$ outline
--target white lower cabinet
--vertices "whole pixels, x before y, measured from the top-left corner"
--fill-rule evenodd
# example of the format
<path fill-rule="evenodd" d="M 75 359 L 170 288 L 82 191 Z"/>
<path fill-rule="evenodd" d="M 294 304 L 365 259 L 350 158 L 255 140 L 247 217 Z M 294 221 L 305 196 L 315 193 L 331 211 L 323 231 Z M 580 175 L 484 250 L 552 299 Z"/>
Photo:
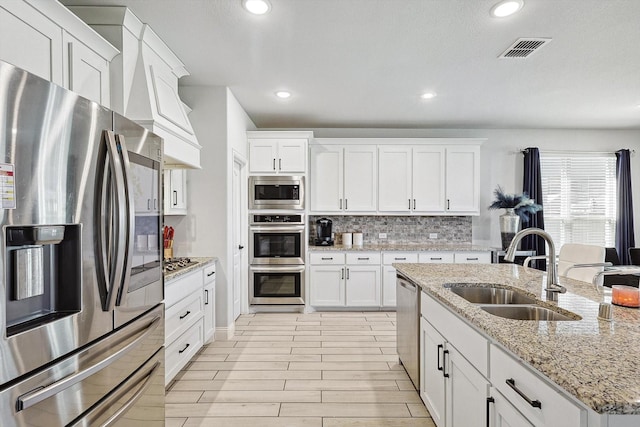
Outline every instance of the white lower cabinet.
<path fill-rule="evenodd" d="M 489 340 L 435 299 L 423 292 L 421 296 L 420 345 L 420 395 L 435 423 L 439 427 L 475 426 L 502 427 L 587 427 L 587 411 L 534 370 Z"/>
<path fill-rule="evenodd" d="M 378 307 L 381 303 L 380 252 L 331 253 L 323 252 L 311 254 L 310 259 L 311 265 L 309 269 L 310 305 L 317 307 Z"/>
<path fill-rule="evenodd" d="M 478 421 L 486 418 L 486 400 L 489 386 L 489 382 L 425 319 L 421 317 L 421 354 L 423 362 L 420 383 L 420 394 L 434 421 L 438 427 L 463 427 L 479 425 Z"/>
<path fill-rule="evenodd" d="M 203 342 L 206 343 L 210 341 L 214 338 L 215 330 L 215 263 L 205 267 L 203 272 L 204 276 L 204 319 Z"/>

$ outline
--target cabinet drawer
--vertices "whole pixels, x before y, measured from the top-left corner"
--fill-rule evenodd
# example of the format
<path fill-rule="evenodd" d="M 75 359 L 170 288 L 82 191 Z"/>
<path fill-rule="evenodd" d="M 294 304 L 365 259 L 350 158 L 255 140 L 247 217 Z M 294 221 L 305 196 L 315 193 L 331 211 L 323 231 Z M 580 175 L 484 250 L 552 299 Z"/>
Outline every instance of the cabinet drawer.
<path fill-rule="evenodd" d="M 169 345 L 174 340 L 188 328 L 197 320 L 202 317 L 203 309 L 203 292 L 200 288 L 196 293 L 182 300 L 166 310 L 165 321 L 165 345 Z"/>
<path fill-rule="evenodd" d="M 382 254 L 383 260 L 383 265 L 390 265 L 394 263 L 418 263 L 418 253 L 398 252 L 385 252 Z"/>
<path fill-rule="evenodd" d="M 363 264 L 381 264 L 381 256 L 379 252 L 356 252 L 352 253 L 346 253 L 346 264 L 354 265 Z"/>
<path fill-rule="evenodd" d="M 202 269 L 198 269 L 195 271 L 179 277 L 165 284 L 165 306 L 168 308 L 187 296 L 197 291 L 202 289 L 203 284 L 202 273 Z"/>
<path fill-rule="evenodd" d="M 337 252 L 321 252 L 319 253 L 310 253 L 310 263 L 317 265 L 324 265 L 345 264 L 345 254 Z"/>
<path fill-rule="evenodd" d="M 175 376 L 191 359 L 202 346 L 203 328 L 203 321 L 201 318 L 197 323 L 193 324 L 188 330 L 172 343 L 166 347 L 165 354 L 165 385 L 167 385 Z"/>
<path fill-rule="evenodd" d="M 489 344 L 488 340 L 458 317 L 438 302 L 424 292 L 421 292 L 421 315 L 430 323 L 484 376 L 488 378 L 488 366 Z"/>
<path fill-rule="evenodd" d="M 491 374 L 491 383 L 529 420 L 536 425 L 554 425 L 571 426 L 585 425 L 586 413 L 571 401 L 548 384 L 541 375 L 526 367 L 518 360 L 497 346 L 492 345 L 490 362 Z M 540 402 L 540 407 L 534 407 L 524 399 Z M 523 395 L 522 397 L 513 387 L 517 388 Z M 508 379 L 512 386 L 507 383 Z"/>
<path fill-rule="evenodd" d="M 475 252 L 465 251 L 463 252 L 454 252 L 454 263 L 491 263 L 491 252 Z"/>
<path fill-rule="evenodd" d="M 208 265 L 204 267 L 204 283 L 205 285 L 215 281 L 215 262 L 212 264 Z"/>
<path fill-rule="evenodd" d="M 454 263 L 454 256 L 453 252 L 444 252 L 426 251 L 419 254 L 419 258 L 418 263 Z"/>

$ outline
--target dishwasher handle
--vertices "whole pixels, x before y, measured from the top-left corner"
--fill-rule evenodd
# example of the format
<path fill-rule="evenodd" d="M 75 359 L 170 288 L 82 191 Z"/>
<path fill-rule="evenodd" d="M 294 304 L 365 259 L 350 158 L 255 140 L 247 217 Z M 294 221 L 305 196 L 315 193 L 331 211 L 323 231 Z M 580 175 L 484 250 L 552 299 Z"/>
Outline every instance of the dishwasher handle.
<path fill-rule="evenodd" d="M 418 286 L 406 280 L 399 277 L 397 279 L 398 286 L 399 285 L 408 290 L 414 293 L 416 293 L 418 289 Z"/>

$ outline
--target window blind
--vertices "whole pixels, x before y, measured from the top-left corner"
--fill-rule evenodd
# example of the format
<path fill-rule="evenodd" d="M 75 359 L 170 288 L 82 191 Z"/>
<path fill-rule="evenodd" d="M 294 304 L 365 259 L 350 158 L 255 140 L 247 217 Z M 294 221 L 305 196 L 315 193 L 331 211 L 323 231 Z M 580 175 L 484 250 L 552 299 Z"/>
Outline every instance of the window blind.
<path fill-rule="evenodd" d="M 545 230 L 553 237 L 557 252 L 564 243 L 580 243 L 611 247 L 615 246 L 616 206 L 616 174 L 615 155 L 604 153 L 548 153 L 540 152 Z"/>

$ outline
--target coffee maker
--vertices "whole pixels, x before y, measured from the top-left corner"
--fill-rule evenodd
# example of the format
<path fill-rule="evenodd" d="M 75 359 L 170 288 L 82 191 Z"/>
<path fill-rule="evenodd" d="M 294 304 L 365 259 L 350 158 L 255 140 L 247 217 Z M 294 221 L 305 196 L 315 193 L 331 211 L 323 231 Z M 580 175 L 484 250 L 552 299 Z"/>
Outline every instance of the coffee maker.
<path fill-rule="evenodd" d="M 334 242 L 332 235 L 332 220 L 325 218 L 321 218 L 316 221 L 316 233 L 315 246 L 333 246 Z"/>

